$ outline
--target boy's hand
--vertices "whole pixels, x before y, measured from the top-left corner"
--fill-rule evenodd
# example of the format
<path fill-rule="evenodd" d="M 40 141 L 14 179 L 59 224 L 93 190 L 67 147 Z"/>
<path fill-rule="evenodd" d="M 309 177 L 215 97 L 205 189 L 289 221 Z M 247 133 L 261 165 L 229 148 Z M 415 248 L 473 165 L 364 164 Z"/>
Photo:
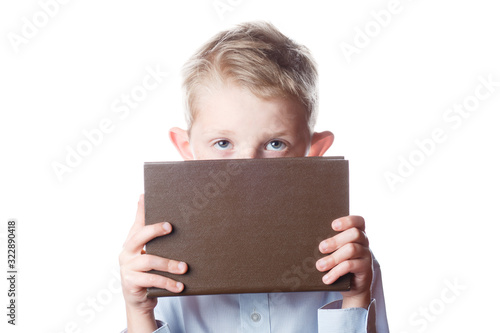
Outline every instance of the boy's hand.
<path fill-rule="evenodd" d="M 331 284 L 340 277 L 350 272 L 354 274 L 351 283 L 351 290 L 347 292 L 342 292 L 343 298 L 342 308 L 357 307 L 362 307 L 367 308 L 371 300 L 371 286 L 373 274 L 372 263 L 372 256 L 369 246 L 369 242 L 365 232 L 365 220 L 360 216 L 347 216 L 332 221 L 332 228 L 340 233 L 332 237 L 323 241 L 319 245 L 320 252 L 328 255 L 317 261 L 316 266 L 320 272 L 329 272 L 322 277 L 325 284 Z"/>
<path fill-rule="evenodd" d="M 126 305 L 129 332 L 148 331 L 145 326 L 153 328 L 150 332 L 156 329 L 153 310 L 157 303 L 157 298 L 147 298 L 146 293 L 148 287 L 156 287 L 166 289 L 172 292 L 178 292 L 182 291 L 184 287 L 182 283 L 173 280 L 156 274 L 146 273 L 152 269 L 177 274 L 184 274 L 187 270 L 187 266 L 185 263 L 156 256 L 145 254 L 144 247 L 147 242 L 159 236 L 169 234 L 172 230 L 172 226 L 167 222 L 150 225 L 145 226 L 144 203 L 144 196 L 141 195 L 138 203 L 138 207 L 135 221 L 129 233 L 119 257 L 123 293 Z"/>

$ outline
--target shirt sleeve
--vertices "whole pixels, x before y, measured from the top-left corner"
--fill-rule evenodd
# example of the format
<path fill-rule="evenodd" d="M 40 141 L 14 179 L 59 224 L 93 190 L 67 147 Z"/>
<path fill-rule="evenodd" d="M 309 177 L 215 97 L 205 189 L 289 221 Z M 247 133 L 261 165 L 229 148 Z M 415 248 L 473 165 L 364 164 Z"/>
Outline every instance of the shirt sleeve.
<path fill-rule="evenodd" d="M 171 333 L 171 332 L 167 324 L 163 323 L 162 321 L 156 320 L 156 322 L 158 329 L 151 333 Z M 127 333 L 127 329 L 126 329 L 121 332 L 122 333 Z"/>
<path fill-rule="evenodd" d="M 157 327 L 159 328 L 152 333 L 171 333 L 171 332 L 167 324 L 166 324 L 161 321 L 157 320 Z"/>
<path fill-rule="evenodd" d="M 376 313 L 375 306 L 376 301 L 373 298 L 367 309 L 363 308 L 355 308 L 341 309 L 342 304 L 341 300 L 330 303 L 324 306 L 318 310 L 318 333 L 335 333 L 339 332 L 346 333 L 376 333 L 375 324 Z"/>
<path fill-rule="evenodd" d="M 374 274 L 372 282 L 372 294 L 373 298 L 369 305 L 368 309 L 360 308 L 354 308 L 342 309 L 342 300 L 338 300 L 330 303 L 324 306 L 318 310 L 318 333 L 325 333 L 343 332 L 356 333 L 360 332 L 367 333 L 388 333 L 389 331 L 386 313 L 380 265 L 374 257 L 373 264 Z"/>

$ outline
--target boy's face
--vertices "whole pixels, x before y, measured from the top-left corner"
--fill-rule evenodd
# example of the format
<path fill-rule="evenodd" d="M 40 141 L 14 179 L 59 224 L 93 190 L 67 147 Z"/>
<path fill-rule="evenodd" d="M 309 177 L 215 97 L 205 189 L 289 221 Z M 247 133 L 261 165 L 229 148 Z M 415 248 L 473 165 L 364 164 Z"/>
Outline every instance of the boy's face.
<path fill-rule="evenodd" d="M 312 138 L 307 122 L 304 106 L 294 99 L 279 98 L 263 99 L 256 96 L 246 89 L 234 85 L 228 84 L 210 93 L 203 93 L 198 100 L 198 111 L 193 122 L 189 138 L 184 130 L 176 129 L 171 129 L 171 139 L 185 159 L 216 159 L 239 158 L 302 157 L 308 154 Z"/>

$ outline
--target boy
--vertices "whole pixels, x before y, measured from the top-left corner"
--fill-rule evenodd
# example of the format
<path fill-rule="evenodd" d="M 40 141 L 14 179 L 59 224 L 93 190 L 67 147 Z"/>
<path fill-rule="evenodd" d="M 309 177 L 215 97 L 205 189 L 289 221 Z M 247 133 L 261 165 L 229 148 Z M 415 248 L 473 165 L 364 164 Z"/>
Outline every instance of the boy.
<path fill-rule="evenodd" d="M 272 25 L 264 23 L 247 23 L 217 35 L 196 53 L 185 66 L 184 79 L 187 101 L 187 130 L 172 128 L 169 133 L 171 140 L 184 159 L 256 158 L 322 156 L 333 142 L 333 134 L 329 131 L 318 133 L 313 131 L 317 110 L 317 74 L 315 65 L 307 49 L 284 36 Z M 146 287 L 164 288 L 174 292 L 181 292 L 184 285 L 166 277 L 146 273 L 153 269 L 179 274 L 186 273 L 188 263 L 143 254 L 144 245 L 150 240 L 170 233 L 173 227 L 167 222 L 145 226 L 143 196 L 141 196 L 135 222 L 124 245 L 120 259 L 123 292 L 126 304 L 128 332 L 316 332 L 388 332 L 379 266 L 372 258 L 364 228 L 364 219 L 359 216 L 348 216 L 332 221 L 332 228 L 340 233 L 319 243 L 319 249 L 325 256 L 316 262 L 318 271 L 325 272 L 323 283 L 330 284 L 348 272 L 353 273 L 350 292 L 310 292 L 170 297 L 149 300 L 146 296 Z"/>

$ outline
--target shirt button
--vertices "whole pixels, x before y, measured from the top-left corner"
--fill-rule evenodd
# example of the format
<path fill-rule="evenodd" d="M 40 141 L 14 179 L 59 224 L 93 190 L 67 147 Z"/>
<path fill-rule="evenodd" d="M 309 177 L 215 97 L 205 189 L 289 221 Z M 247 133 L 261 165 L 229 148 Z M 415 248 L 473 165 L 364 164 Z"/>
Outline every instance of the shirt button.
<path fill-rule="evenodd" d="M 259 313 L 255 312 L 254 311 L 251 315 L 251 317 L 252 321 L 257 322 L 259 322 L 261 319 L 261 315 Z"/>

